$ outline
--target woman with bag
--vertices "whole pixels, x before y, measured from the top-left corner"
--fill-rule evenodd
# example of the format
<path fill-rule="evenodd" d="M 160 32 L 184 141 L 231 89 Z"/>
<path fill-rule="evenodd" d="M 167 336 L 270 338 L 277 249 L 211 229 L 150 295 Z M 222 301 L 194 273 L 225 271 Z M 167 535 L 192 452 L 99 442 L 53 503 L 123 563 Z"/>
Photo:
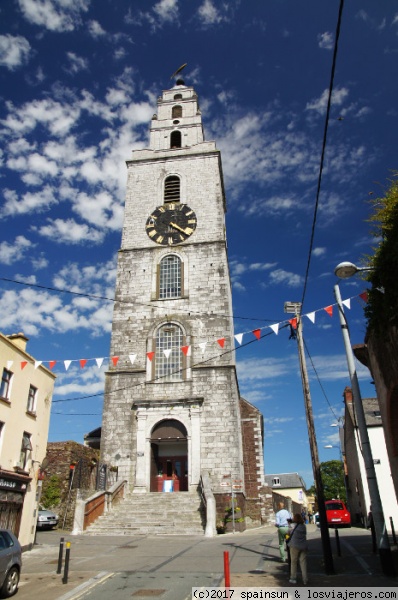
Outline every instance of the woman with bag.
<path fill-rule="evenodd" d="M 297 565 L 299 561 L 304 586 L 308 584 L 307 575 L 307 545 L 306 526 L 302 517 L 298 512 L 293 518 L 293 522 L 295 526 L 290 535 L 289 540 L 286 542 L 289 548 L 291 561 L 290 568 L 290 576 L 289 583 L 293 584 L 297 583 Z"/>

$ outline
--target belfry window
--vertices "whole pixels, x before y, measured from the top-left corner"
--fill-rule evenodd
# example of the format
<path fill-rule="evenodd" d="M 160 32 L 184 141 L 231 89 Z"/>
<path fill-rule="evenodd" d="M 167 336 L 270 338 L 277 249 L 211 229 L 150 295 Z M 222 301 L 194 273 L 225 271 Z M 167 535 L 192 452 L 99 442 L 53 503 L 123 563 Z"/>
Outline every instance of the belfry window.
<path fill-rule="evenodd" d="M 182 277 L 183 265 L 181 259 L 176 255 L 167 255 L 160 261 L 159 270 L 158 298 L 162 299 L 179 298 L 182 294 Z"/>
<path fill-rule="evenodd" d="M 174 131 L 171 133 L 170 140 L 170 147 L 173 148 L 181 148 L 181 132 L 179 131 Z"/>
<path fill-rule="evenodd" d="M 159 328 L 156 335 L 155 366 L 155 378 L 163 381 L 183 381 L 183 355 L 181 348 L 183 345 L 183 333 L 181 329 L 178 325 L 167 323 Z"/>
<path fill-rule="evenodd" d="M 182 106 L 178 105 L 172 107 L 172 117 L 173 119 L 178 118 L 182 118 Z"/>
<path fill-rule="evenodd" d="M 180 202 L 180 178 L 177 176 L 170 176 L 165 179 L 164 190 L 164 202 L 166 203 L 171 202 L 175 203 L 176 202 Z"/>
<path fill-rule="evenodd" d="M 182 100 L 182 94 L 175 94 L 174 96 L 174 100 L 177 101 Z"/>

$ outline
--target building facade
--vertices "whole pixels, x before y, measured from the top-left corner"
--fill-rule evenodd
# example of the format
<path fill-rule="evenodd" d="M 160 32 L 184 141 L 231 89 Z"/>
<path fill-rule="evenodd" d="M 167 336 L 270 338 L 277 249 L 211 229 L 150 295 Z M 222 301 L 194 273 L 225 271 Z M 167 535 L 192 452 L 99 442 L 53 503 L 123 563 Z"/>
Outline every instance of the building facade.
<path fill-rule="evenodd" d="M 257 410 L 257 421 L 252 429 L 257 437 L 249 482 L 245 474 L 241 406 L 235 364 L 231 291 L 226 242 L 225 219 L 226 206 L 220 153 L 213 141 L 205 141 L 196 91 L 180 81 L 158 99 L 158 111 L 152 118 L 149 149 L 135 150 L 127 163 L 128 177 L 122 243 L 119 255 L 110 353 L 120 357 L 116 365 L 111 365 L 106 375 L 101 442 L 101 460 L 118 468 L 119 476 L 128 479 L 130 491 L 146 493 L 162 491 L 167 480 L 173 480 L 173 491 L 197 491 L 202 472 L 209 474 L 213 491 L 223 502 L 226 480 L 237 482 L 237 492 L 246 500 L 248 485 L 250 498 L 257 497 L 263 482 L 262 423 L 257 409 L 244 405 L 247 433 L 256 419 L 252 416 Z"/>
<path fill-rule="evenodd" d="M 36 527 L 37 511 L 41 485 L 40 468 L 46 455 L 51 406 L 55 375 L 41 364 L 37 363 L 26 351 L 28 339 L 21 333 L 6 336 L 0 333 L 0 368 L 2 375 L 0 396 L 0 527 L 14 530 L 23 548 L 29 548 L 33 545 Z"/>

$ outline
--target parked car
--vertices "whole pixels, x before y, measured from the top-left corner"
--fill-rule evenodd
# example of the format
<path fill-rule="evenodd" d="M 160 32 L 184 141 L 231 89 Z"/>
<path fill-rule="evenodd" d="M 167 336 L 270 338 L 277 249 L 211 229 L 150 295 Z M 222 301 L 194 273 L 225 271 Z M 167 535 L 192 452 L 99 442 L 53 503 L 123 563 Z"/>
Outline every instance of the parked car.
<path fill-rule="evenodd" d="M 58 515 L 51 511 L 43 508 L 40 508 L 38 512 L 37 527 L 39 529 L 51 529 L 57 526 L 59 519 Z"/>
<path fill-rule="evenodd" d="M 17 592 L 22 564 L 22 554 L 21 547 L 18 540 L 10 530 L 0 529 L 0 596 L 6 598 L 10 597 Z"/>
<path fill-rule="evenodd" d="M 327 521 L 328 527 L 342 526 L 343 527 L 351 527 L 351 516 L 344 502 L 338 499 L 333 499 L 325 502 L 326 514 Z"/>

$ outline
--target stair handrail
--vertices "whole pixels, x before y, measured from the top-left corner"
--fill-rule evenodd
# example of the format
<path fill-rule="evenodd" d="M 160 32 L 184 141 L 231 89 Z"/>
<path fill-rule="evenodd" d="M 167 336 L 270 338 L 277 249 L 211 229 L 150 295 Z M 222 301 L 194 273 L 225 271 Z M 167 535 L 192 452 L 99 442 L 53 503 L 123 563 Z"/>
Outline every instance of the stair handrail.
<path fill-rule="evenodd" d="M 212 490 L 210 478 L 208 472 L 202 472 L 200 479 L 200 492 L 202 500 L 206 510 L 206 518 L 205 537 L 214 537 L 216 534 L 216 503 L 214 495 Z"/>

